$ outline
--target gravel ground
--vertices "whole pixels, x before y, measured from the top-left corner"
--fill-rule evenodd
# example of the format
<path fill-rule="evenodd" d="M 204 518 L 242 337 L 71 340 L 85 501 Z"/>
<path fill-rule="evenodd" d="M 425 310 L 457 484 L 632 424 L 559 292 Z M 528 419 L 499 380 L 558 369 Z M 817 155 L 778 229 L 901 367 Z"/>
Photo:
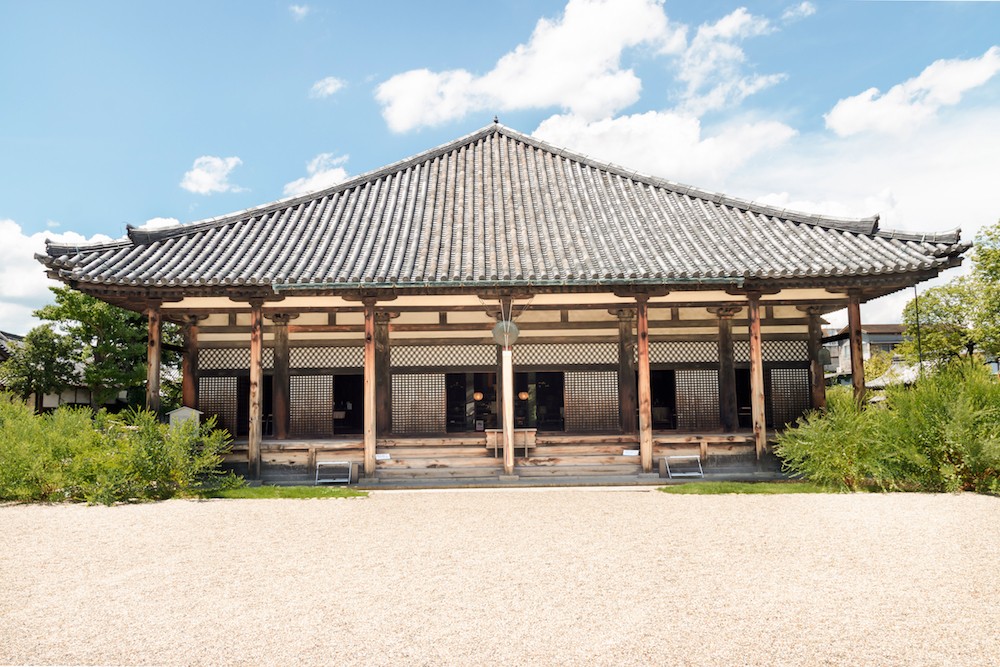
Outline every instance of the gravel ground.
<path fill-rule="evenodd" d="M 1000 499 L 973 495 L 867 495 L 675 496 L 648 490 L 536 490 L 376 493 L 367 499 L 175 501 L 135 506 L 0 506 L 0 664 L 375 664 L 978 665 L 1000 664 Z"/>

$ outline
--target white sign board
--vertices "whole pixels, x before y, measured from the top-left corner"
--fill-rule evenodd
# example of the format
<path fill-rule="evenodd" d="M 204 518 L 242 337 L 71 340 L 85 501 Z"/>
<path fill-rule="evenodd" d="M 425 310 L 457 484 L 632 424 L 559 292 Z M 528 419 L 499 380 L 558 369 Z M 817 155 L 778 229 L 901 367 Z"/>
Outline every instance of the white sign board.
<path fill-rule="evenodd" d="M 640 455 L 640 451 L 636 449 L 627 449 L 623 451 L 623 455 L 626 456 L 638 456 Z"/>
<path fill-rule="evenodd" d="M 378 461 L 384 461 L 391 460 L 391 455 L 388 453 L 377 453 L 374 458 Z"/>

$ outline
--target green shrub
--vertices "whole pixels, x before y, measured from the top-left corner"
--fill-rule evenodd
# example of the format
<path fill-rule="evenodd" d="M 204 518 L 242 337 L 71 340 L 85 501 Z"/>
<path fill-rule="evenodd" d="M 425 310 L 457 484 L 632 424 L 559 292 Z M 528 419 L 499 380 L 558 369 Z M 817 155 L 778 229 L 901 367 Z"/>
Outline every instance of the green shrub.
<path fill-rule="evenodd" d="M 955 491 L 964 490 L 1000 494 L 1000 384 L 982 364 L 962 360 L 941 367 L 923 377 L 913 387 L 893 386 L 886 389 L 884 401 L 858 408 L 849 389 L 835 388 L 829 392 L 827 412 L 813 412 L 799 420 L 796 427 L 779 434 L 776 450 L 788 471 L 819 483 L 855 489 L 865 487 L 935 491 Z"/>
<path fill-rule="evenodd" d="M 221 459 L 231 445 L 228 433 L 217 428 L 213 418 L 198 427 L 189 422 L 175 428 L 159 422 L 154 413 L 134 409 L 114 417 L 102 410 L 96 413 L 86 408 L 60 408 L 50 414 L 38 416 L 18 401 L 4 395 L 0 400 L 0 499 L 22 501 L 82 500 L 92 503 L 127 502 L 164 499 L 178 495 L 199 495 L 207 490 L 238 487 L 243 481 L 220 470 Z"/>

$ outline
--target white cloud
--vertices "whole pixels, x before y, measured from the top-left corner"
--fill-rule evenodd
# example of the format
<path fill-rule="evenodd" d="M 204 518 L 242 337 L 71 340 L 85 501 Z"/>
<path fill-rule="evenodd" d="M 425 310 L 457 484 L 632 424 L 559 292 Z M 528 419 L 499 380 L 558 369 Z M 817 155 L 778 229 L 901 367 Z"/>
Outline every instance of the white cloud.
<path fill-rule="evenodd" d="M 708 111 L 738 104 L 747 97 L 784 79 L 784 74 L 758 75 L 744 72 L 745 53 L 738 43 L 749 38 L 764 35 L 774 31 L 773 25 L 765 18 L 752 15 L 744 8 L 740 8 L 713 23 L 701 25 L 690 43 L 681 55 L 677 78 L 686 85 L 679 108 L 685 112 L 699 116 Z"/>
<path fill-rule="evenodd" d="M 882 96 L 877 88 L 871 88 L 855 96 L 840 100 L 825 117 L 826 126 L 840 136 L 845 137 L 868 131 L 904 135 L 908 134 L 934 117 L 941 107 L 959 104 L 964 93 L 985 83 L 1000 71 L 1000 47 L 993 46 L 979 58 L 934 61 L 916 77 L 894 86 Z"/>
<path fill-rule="evenodd" d="M 309 94 L 310 98 L 325 98 L 333 95 L 346 86 L 346 82 L 336 77 L 331 76 L 322 79 L 314 83 L 311 88 Z"/>
<path fill-rule="evenodd" d="M 207 194 L 229 192 L 240 192 L 244 189 L 228 182 L 230 172 L 243 162 L 237 157 L 229 157 L 223 158 L 212 156 L 201 156 L 194 161 L 192 169 L 185 173 L 180 185 L 183 189 L 198 194 Z"/>
<path fill-rule="evenodd" d="M 701 122 L 694 116 L 680 113 L 651 111 L 644 113 L 591 122 L 573 115 L 555 115 L 543 121 L 533 134 L 549 143 L 588 154 L 601 161 L 610 161 L 648 174 L 703 187 L 711 187 L 761 153 L 776 149 L 796 134 L 791 127 L 775 121 L 734 123 L 718 128 L 709 136 L 704 136 Z"/>
<path fill-rule="evenodd" d="M 324 189 L 330 187 L 346 180 L 349 172 L 342 166 L 349 160 L 349 155 L 336 156 L 332 153 L 321 153 L 307 164 L 307 176 L 288 183 L 284 187 L 284 195 L 289 196 L 295 196 Z"/>
<path fill-rule="evenodd" d="M 107 236 L 98 235 L 89 239 L 71 232 L 59 234 L 44 233 L 26 234 L 14 220 L 0 218 L 0 238 L 4 239 L 0 247 L 0 329 L 17 334 L 24 334 L 42 322 L 31 316 L 31 312 L 51 302 L 51 294 L 47 288 L 61 284 L 47 278 L 44 267 L 34 258 L 34 254 L 44 252 L 46 238 L 57 242 L 71 244 L 83 244 L 111 241 Z"/>
<path fill-rule="evenodd" d="M 808 17 L 816 13 L 817 9 L 812 2 L 804 1 L 799 4 L 788 7 L 781 16 L 781 20 L 786 23 L 792 22 L 804 18 Z"/>
<path fill-rule="evenodd" d="M 308 5 L 303 5 L 291 4 L 288 8 L 294 20 L 301 21 L 310 13 L 311 9 Z"/>
<path fill-rule="evenodd" d="M 147 220 L 143 225 L 139 226 L 139 229 L 152 230 L 168 228 L 178 226 L 181 224 L 179 220 L 175 218 L 154 217 L 154 218 Z"/>
<path fill-rule="evenodd" d="M 477 76 L 464 69 L 435 72 L 425 69 L 415 69 L 395 75 L 377 87 L 376 96 L 390 130 L 400 132 L 453 120 L 479 109 L 497 110 L 560 107 L 589 120 L 604 118 L 637 101 L 642 83 L 631 69 L 622 69 L 619 63 L 624 50 L 646 44 L 669 50 L 677 49 L 683 41 L 683 30 L 670 25 L 660 3 L 654 0 L 569 0 L 562 17 L 556 20 L 540 19 L 529 40 L 502 57 L 488 74 Z"/>

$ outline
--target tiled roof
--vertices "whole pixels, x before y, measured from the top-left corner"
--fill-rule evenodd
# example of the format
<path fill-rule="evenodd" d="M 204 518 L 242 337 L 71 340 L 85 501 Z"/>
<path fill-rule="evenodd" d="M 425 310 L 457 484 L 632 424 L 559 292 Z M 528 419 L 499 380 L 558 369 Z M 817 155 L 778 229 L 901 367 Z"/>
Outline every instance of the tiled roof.
<path fill-rule="evenodd" d="M 245 285 L 356 287 L 527 284 L 624 284 L 883 275 L 939 269 L 951 265 L 966 248 L 957 231 L 931 236 L 878 230 L 878 218 L 843 219 L 797 213 L 715 194 L 590 160 L 495 124 L 458 140 L 315 193 L 200 222 L 152 231 L 130 228 L 128 240 L 83 247 L 50 244 L 40 260 L 64 280 L 87 283 L 146 286 Z"/>

